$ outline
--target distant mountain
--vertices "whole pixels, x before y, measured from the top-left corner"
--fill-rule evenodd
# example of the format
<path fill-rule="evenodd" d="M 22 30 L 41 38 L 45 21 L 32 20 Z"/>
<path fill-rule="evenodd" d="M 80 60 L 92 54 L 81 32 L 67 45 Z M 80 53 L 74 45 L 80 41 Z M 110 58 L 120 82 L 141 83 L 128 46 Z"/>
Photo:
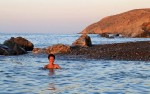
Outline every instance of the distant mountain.
<path fill-rule="evenodd" d="M 150 35 L 147 33 L 142 29 L 142 25 L 145 23 L 150 22 L 150 8 L 146 8 L 148 9 L 137 9 L 126 12 L 119 14 L 106 17 L 95 23 L 94 23 L 87 27 L 81 32 L 79 33 L 95 34 L 120 34 L 124 36 L 131 37 L 149 37 Z"/>

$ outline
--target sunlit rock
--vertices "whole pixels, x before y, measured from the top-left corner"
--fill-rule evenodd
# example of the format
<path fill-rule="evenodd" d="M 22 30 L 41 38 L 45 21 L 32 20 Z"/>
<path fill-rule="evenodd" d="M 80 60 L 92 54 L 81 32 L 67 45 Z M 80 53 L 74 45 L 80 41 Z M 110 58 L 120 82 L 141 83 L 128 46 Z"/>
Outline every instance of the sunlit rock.
<path fill-rule="evenodd" d="M 70 51 L 70 46 L 69 45 L 59 44 L 55 44 L 55 45 L 47 47 L 46 49 L 46 53 L 51 54 L 61 54 L 66 53 Z"/>
<path fill-rule="evenodd" d="M 115 15 L 109 16 L 104 18 L 99 21 L 88 26 L 81 32 L 79 33 L 84 34 L 104 34 L 102 33 L 111 34 L 120 34 L 126 37 L 143 37 L 145 36 L 145 32 L 142 30 L 141 25 L 146 22 L 150 22 L 150 8 L 146 8 L 148 9 L 137 9 L 122 13 Z M 148 37 L 147 34 L 146 37 Z"/>
<path fill-rule="evenodd" d="M 73 44 L 72 42 L 72 46 L 76 46 L 87 47 L 92 46 L 91 38 L 86 34 L 81 35 Z"/>

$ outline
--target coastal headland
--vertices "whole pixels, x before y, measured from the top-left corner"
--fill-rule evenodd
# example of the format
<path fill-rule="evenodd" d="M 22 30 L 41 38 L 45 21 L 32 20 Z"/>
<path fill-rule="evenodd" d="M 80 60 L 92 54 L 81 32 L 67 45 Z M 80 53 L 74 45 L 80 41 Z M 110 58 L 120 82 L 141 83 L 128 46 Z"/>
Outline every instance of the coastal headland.
<path fill-rule="evenodd" d="M 150 32 L 149 34 L 150 26 L 150 8 L 147 8 L 143 9 L 136 9 L 125 12 L 118 14 L 108 16 L 101 19 L 101 20 L 94 23 L 88 26 L 83 30 L 82 30 L 81 34 L 117 34 L 127 37 L 140 37 L 140 38 L 142 37 L 147 38 L 145 37 L 150 37 Z"/>

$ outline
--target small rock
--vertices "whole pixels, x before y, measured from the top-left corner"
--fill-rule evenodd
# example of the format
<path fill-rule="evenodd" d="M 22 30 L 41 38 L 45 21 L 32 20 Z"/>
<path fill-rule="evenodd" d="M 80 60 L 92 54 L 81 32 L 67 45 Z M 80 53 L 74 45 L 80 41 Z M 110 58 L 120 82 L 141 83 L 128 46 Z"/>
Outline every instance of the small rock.
<path fill-rule="evenodd" d="M 72 45 L 72 46 L 76 46 L 87 47 L 92 46 L 91 38 L 86 34 L 84 34 L 80 36 Z"/>

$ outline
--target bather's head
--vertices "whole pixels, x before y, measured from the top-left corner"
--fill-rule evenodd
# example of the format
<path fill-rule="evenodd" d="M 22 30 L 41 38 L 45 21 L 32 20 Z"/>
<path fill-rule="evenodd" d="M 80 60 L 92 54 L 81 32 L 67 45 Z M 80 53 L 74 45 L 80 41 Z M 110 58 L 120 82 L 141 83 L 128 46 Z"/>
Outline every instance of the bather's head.
<path fill-rule="evenodd" d="M 52 63 L 53 63 L 55 59 L 55 55 L 51 54 L 49 54 L 48 57 L 49 62 Z"/>

